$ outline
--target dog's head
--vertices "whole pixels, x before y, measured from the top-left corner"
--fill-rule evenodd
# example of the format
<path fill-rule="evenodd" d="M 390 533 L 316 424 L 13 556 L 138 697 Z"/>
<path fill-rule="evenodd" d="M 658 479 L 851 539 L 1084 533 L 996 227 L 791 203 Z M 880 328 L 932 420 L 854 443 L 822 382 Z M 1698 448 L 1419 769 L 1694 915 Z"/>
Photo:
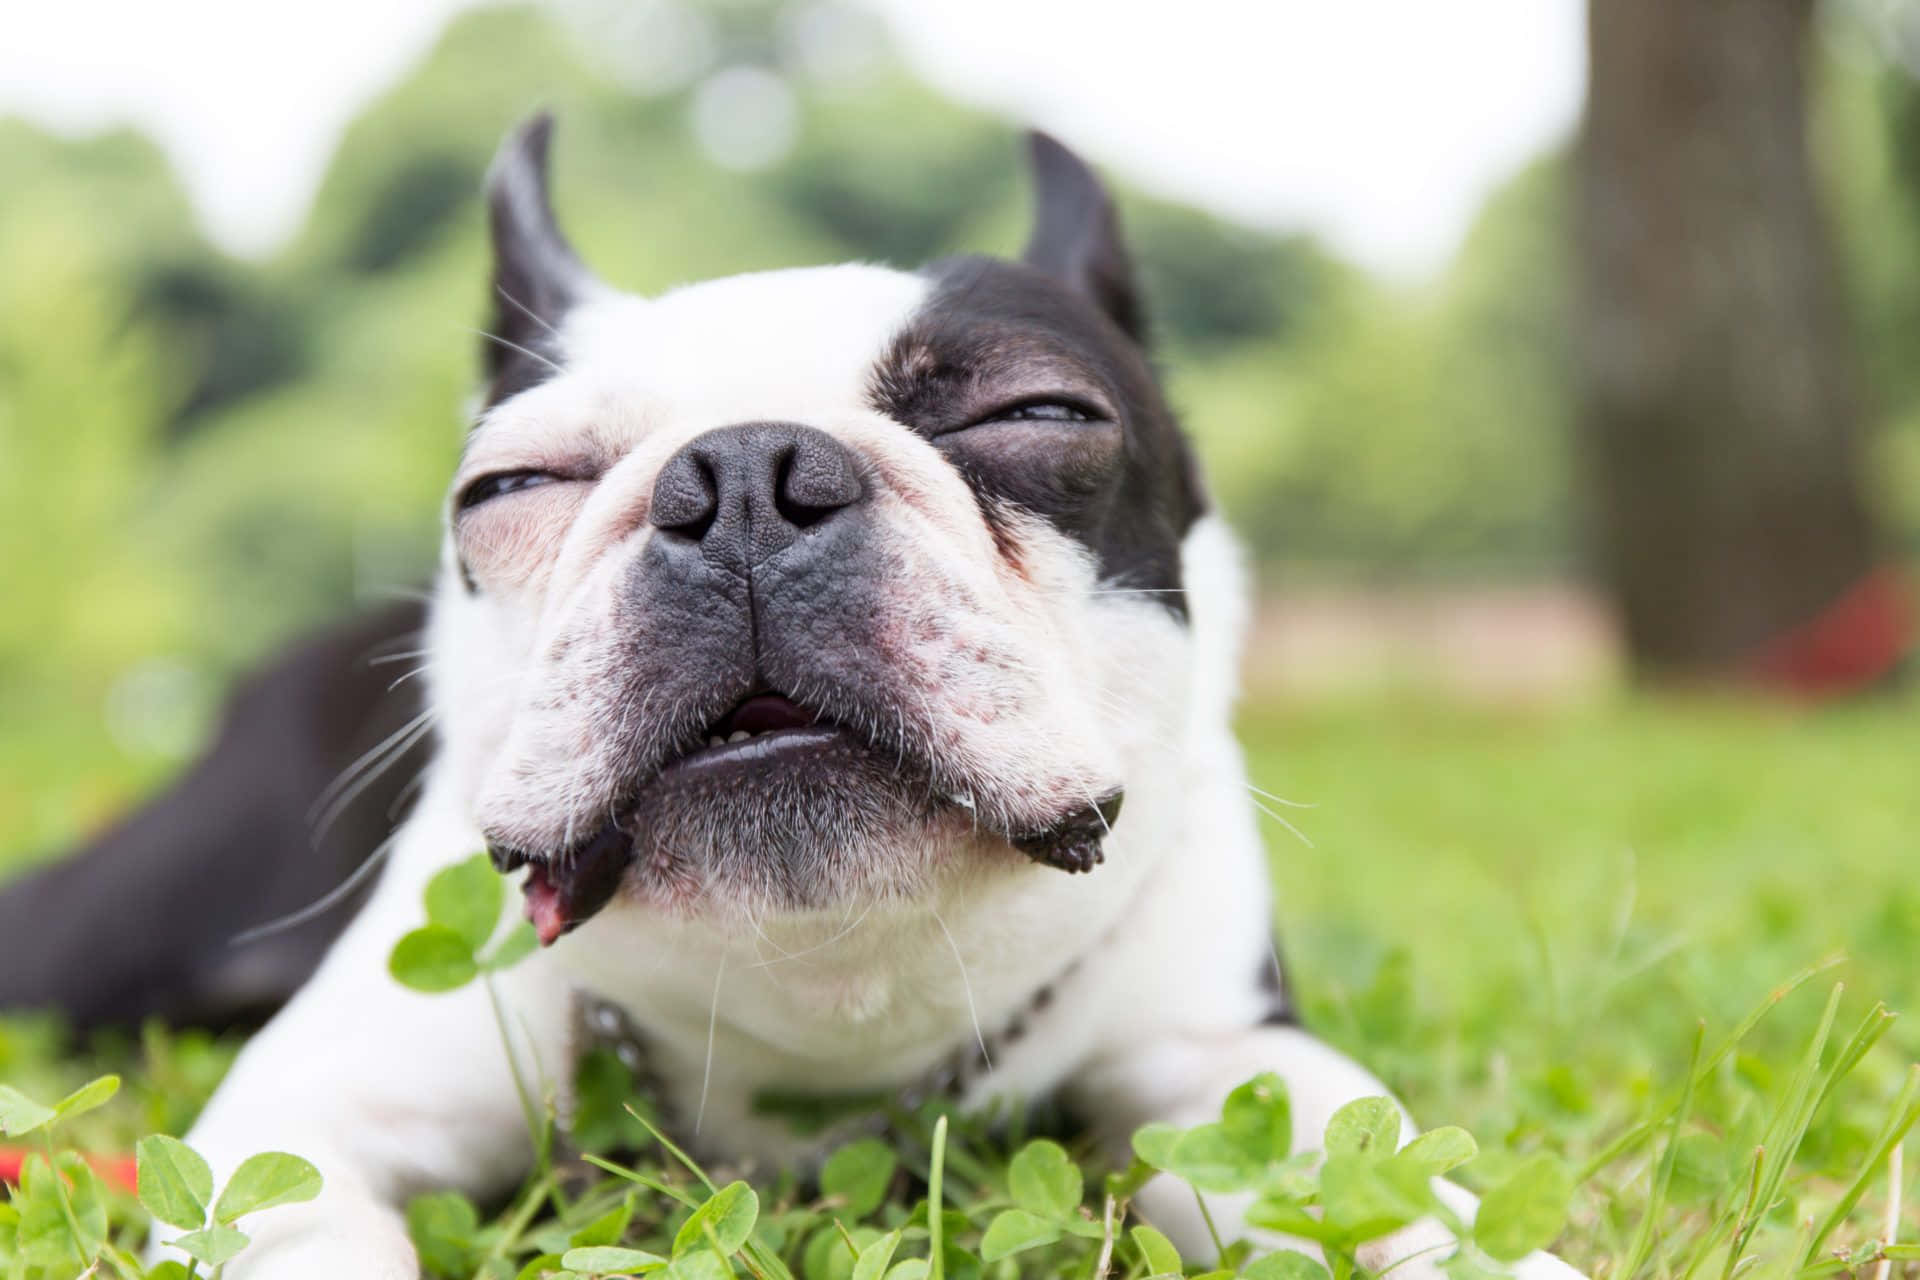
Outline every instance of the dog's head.
<path fill-rule="evenodd" d="M 1134 285 L 1110 200 L 1088 167 L 1048 137 L 1032 137 L 1039 214 L 1023 262 L 959 257 L 914 273 L 858 264 L 744 275 L 635 298 L 595 281 L 556 228 L 545 184 L 550 122 L 541 117 L 507 140 L 490 176 L 495 312 L 486 350 L 487 395 L 451 489 L 445 571 L 435 612 L 435 693 L 449 766 L 503 870 L 526 864 L 529 911 L 548 942 L 621 894 L 668 911 L 805 912 L 922 891 L 945 867 L 971 874 L 1094 867 L 1129 782 L 1180 730 L 1188 661 L 1180 543 L 1204 507 L 1195 466 L 1143 354 Z"/>

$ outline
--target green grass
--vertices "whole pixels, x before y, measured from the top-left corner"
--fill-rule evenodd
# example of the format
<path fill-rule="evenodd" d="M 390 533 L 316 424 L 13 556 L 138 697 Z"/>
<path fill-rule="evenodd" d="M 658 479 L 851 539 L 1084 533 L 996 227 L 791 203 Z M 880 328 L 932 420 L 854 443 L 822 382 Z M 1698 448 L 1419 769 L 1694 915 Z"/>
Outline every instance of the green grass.
<path fill-rule="evenodd" d="M 1257 784 L 1310 808 L 1281 810 L 1313 844 L 1269 824 L 1281 941 L 1310 1025 L 1375 1068 L 1427 1125 L 1459 1124 L 1477 1136 L 1482 1154 L 1459 1175 L 1485 1190 L 1541 1152 L 1583 1172 L 1559 1250 L 1597 1273 L 1724 1276 L 1727 1238 L 1744 1236 L 1742 1275 L 1800 1275 L 1807 1230 L 1859 1191 L 1860 1202 L 1820 1254 L 1876 1235 L 1889 1195 L 1875 1147 L 1920 1048 L 1920 1027 L 1897 1021 L 1830 1092 L 1821 1077 L 1877 1004 L 1920 1011 L 1920 890 L 1912 868 L 1920 822 L 1920 704 L 1900 701 L 1824 712 L 1700 701 L 1606 703 L 1572 711 L 1503 713 L 1413 704 L 1253 709 L 1244 719 Z M 45 1022 L 0 1021 L 0 1079 L 47 1100 L 106 1065 L 127 1070 L 130 1087 L 112 1105 L 69 1126 L 80 1145 L 117 1146 L 148 1130 L 179 1131 L 218 1073 L 229 1045 L 161 1034 L 69 1051 Z M 956 1129 L 947 1170 L 956 1266 L 978 1269 L 979 1234 L 1007 1204 L 1004 1143 Z M 814 1238 L 846 1213 L 794 1186 L 761 1188 L 763 1245 L 812 1280 L 846 1271 Z M 1709 1050 L 1793 974 L 1832 958 L 1832 966 L 1782 1000 L 1690 1090 L 1686 1123 L 1604 1162 L 1609 1144 L 1679 1101 L 1702 1026 Z M 896 1177 L 889 1200 L 852 1227 L 863 1245 L 901 1228 L 900 1258 L 928 1253 L 912 1217 L 924 1182 Z M 1099 1240 L 1068 1239 L 983 1268 L 991 1277 L 1088 1275 Z M 643 1193 L 627 1238 L 666 1250 L 685 1211 L 669 1194 Z M 631 1170 L 684 1191 L 694 1178 L 651 1143 Z M 573 1186 L 571 1220 L 621 1203 L 614 1182 Z M 557 1244 L 550 1202 L 523 1200 L 526 1238 Z M 902 1159 L 925 1175 L 931 1130 L 908 1124 Z M 1824 1054 L 1805 1061 L 1835 983 L 1843 983 Z M 421 1212 L 463 1221 L 464 1209 L 437 1201 Z M 1143 1269 L 1122 1238 L 1116 1271 Z M 602 1127 L 643 1136 L 616 1112 Z M 1912 1212 L 1902 1238 L 1920 1238 Z"/>
<path fill-rule="evenodd" d="M 1920 1013 L 1920 890 L 1912 873 L 1920 828 L 1920 707 L 1904 701 L 1823 712 L 1699 701 L 1607 704 L 1575 712 L 1501 714 L 1394 705 L 1331 713 L 1260 709 L 1246 719 L 1254 778 L 1270 791 L 1317 807 L 1284 813 L 1314 842 L 1310 849 L 1270 825 L 1281 931 L 1312 1025 L 1377 1068 L 1425 1123 L 1461 1122 L 1487 1142 L 1563 1151 L 1577 1166 L 1645 1111 L 1649 1097 L 1680 1086 L 1698 1025 L 1720 1035 L 1789 974 L 1829 957 L 1840 962 L 1762 1023 L 1701 1102 L 1708 1118 L 1685 1145 L 1681 1190 L 1703 1192 L 1737 1178 L 1752 1134 L 1818 1020 L 1825 985 L 1845 982 L 1839 1024 L 1850 1029 L 1876 1001 Z M 1859 1156 L 1920 1049 L 1920 1026 L 1897 1022 L 1854 1079 L 1815 1120 L 1802 1158 L 1814 1198 Z M 1618 1257 L 1647 1201 L 1645 1164 L 1611 1168 L 1583 1189 L 1563 1251 L 1588 1265 Z M 1678 1213 L 1658 1233 L 1678 1257 L 1704 1225 Z M 1786 1210 L 1770 1228 L 1789 1236 L 1797 1219 Z"/>
<path fill-rule="evenodd" d="M 1739 704 L 1666 702 L 1603 706 L 1580 712 L 1502 715 L 1399 706 L 1333 713 L 1256 712 L 1245 723 L 1252 777 L 1269 791 L 1316 807 L 1281 811 L 1314 843 L 1311 849 L 1269 824 L 1281 936 L 1314 1019 L 1386 1068 L 1421 1108 L 1454 1112 L 1496 1051 L 1517 1071 L 1528 1062 L 1552 1060 L 1605 1096 L 1635 1073 L 1683 1062 L 1697 1019 L 1727 1025 L 1785 975 L 1823 957 L 1845 956 L 1832 976 L 1847 983 L 1861 1009 L 1876 998 L 1903 1009 L 1920 997 L 1920 893 L 1911 856 L 1920 850 L 1920 706 L 1902 702 L 1816 713 Z M 1389 958 L 1405 957 L 1413 1027 L 1370 1026 L 1353 1008 Z M 1794 1042 L 1816 1012 L 1810 1007 L 1759 1039 L 1774 1050 Z M 1890 1035 L 1909 1057 L 1920 1053 L 1920 1025 Z"/>

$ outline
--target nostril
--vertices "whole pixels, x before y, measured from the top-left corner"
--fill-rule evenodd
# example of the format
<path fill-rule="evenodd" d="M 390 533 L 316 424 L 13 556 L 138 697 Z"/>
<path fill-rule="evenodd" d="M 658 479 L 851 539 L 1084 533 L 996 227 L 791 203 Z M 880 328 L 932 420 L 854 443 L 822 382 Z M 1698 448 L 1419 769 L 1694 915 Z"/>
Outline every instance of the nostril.
<path fill-rule="evenodd" d="M 808 448 L 806 442 L 784 449 L 778 460 L 774 481 L 775 506 L 783 519 L 798 528 L 805 528 L 858 501 L 862 491 L 860 481 L 847 451 L 836 443 L 825 443 L 824 447 Z"/>
<path fill-rule="evenodd" d="M 806 528 L 818 522 L 835 508 L 818 506 L 807 500 L 794 482 L 795 450 L 790 447 L 783 450 L 775 460 L 775 470 L 773 480 L 773 495 L 775 508 L 783 519 L 797 528 Z"/>
<path fill-rule="evenodd" d="M 672 459 L 657 477 L 648 516 L 649 522 L 656 528 L 698 540 L 703 538 L 714 522 L 718 508 L 718 485 L 708 460 L 693 454 L 683 453 Z"/>

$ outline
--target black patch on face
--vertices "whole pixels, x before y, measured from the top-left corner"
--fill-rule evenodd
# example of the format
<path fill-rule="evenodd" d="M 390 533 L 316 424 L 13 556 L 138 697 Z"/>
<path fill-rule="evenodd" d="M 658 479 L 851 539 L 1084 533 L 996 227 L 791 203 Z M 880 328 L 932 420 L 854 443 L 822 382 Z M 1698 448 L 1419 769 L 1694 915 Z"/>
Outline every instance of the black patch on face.
<path fill-rule="evenodd" d="M 1045 520 L 1092 551 L 1103 583 L 1151 593 L 1181 618 L 1186 616 L 1179 561 L 1180 543 L 1207 506 L 1190 447 L 1165 401 L 1142 348 L 1089 301 L 1035 268 L 981 257 L 963 257 L 932 265 L 933 294 L 893 341 L 874 372 L 870 394 L 874 406 L 934 442 L 971 487 L 1004 555 L 1015 547 L 1004 528 L 1009 507 Z M 1087 422 L 990 422 L 991 414 L 1014 403 L 1047 400 L 1083 404 L 1100 412 Z"/>

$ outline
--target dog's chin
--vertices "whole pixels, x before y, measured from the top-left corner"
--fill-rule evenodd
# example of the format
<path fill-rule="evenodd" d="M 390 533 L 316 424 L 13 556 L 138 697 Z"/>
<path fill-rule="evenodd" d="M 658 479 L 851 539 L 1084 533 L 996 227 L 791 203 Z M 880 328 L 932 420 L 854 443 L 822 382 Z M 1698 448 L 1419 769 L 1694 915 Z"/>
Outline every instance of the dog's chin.
<path fill-rule="evenodd" d="M 546 944 L 579 926 L 618 897 L 678 915 L 796 913 L 822 910 L 858 901 L 910 895 L 922 886 L 956 827 L 953 806 L 937 797 L 928 771 L 897 753 L 888 756 L 845 728 L 822 720 L 778 695 L 751 697 L 702 735 L 704 741 L 651 773 L 599 831 L 567 848 L 541 849 L 490 839 L 495 864 L 504 872 L 526 866 L 527 915 Z"/>

